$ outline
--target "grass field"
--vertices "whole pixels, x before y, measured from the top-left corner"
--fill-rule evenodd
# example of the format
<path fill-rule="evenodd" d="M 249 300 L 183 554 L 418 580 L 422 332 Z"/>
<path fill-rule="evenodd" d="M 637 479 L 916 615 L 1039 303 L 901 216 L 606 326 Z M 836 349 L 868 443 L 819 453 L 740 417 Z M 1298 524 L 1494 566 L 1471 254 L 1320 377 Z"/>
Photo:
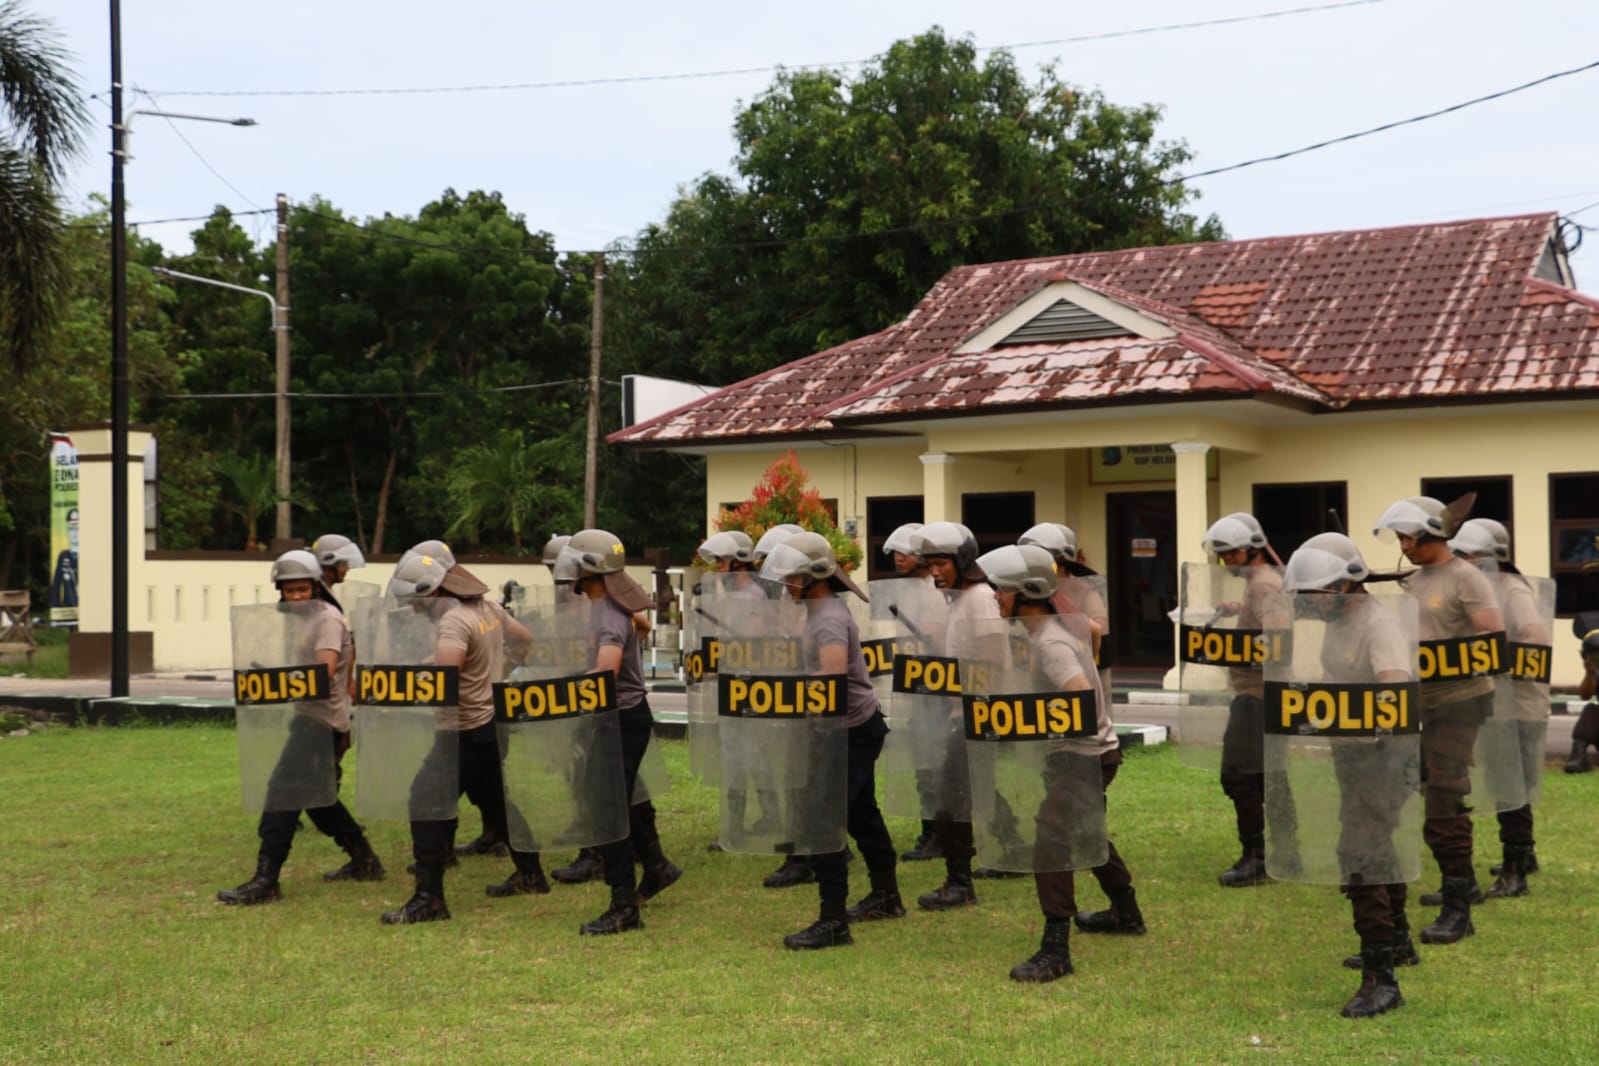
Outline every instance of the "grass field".
<path fill-rule="evenodd" d="M 282 903 L 234 910 L 213 902 L 215 890 L 242 882 L 253 869 L 254 820 L 238 809 L 235 734 L 226 727 L 56 729 L 0 742 L 0 990 L 0 1060 L 9 1063 L 457 1063 L 546 1062 L 1238 1063 L 1423 1062 L 1454 1056 L 1471 1063 L 1560 1064 L 1599 1061 L 1599 889 L 1599 775 L 1549 774 L 1538 816 L 1541 866 L 1529 897 L 1479 907 L 1478 935 L 1455 947 L 1423 947 L 1424 964 L 1400 972 L 1407 1007 L 1357 1023 L 1337 1016 L 1359 977 L 1338 964 L 1355 946 L 1346 903 L 1333 888 L 1282 884 L 1224 891 L 1213 878 L 1236 854 L 1227 803 L 1209 777 L 1181 766 L 1172 750 L 1134 751 L 1111 790 L 1111 828 L 1134 873 L 1150 931 L 1144 938 L 1072 938 L 1076 975 L 1046 986 L 1016 986 L 1005 974 L 1035 948 L 1041 924 L 1029 879 L 981 883 L 979 907 L 857 927 L 855 946 L 818 953 L 787 953 L 779 939 L 815 917 L 815 889 L 762 890 L 772 859 L 705 853 L 713 832 L 714 794 L 686 778 L 684 744 L 664 742 L 677 784 L 658 804 L 668 851 L 688 872 L 645 910 L 646 930 L 614 938 L 579 938 L 576 927 L 605 907 L 601 886 L 558 887 L 551 896 L 488 900 L 481 887 L 509 872 L 509 860 L 468 859 L 448 876 L 453 922 L 384 928 L 377 916 L 409 896 L 407 835 L 399 823 L 368 826 L 391 876 L 380 884 L 323 884 L 319 873 L 343 861 L 331 842 L 308 828 L 286 867 Z M 901 865 L 907 897 L 935 886 L 941 864 Z M 1479 823 L 1479 876 L 1497 851 L 1494 822 Z M 1080 903 L 1102 906 L 1097 885 L 1081 878 Z M 891 825 L 902 845 L 914 835 L 910 821 Z"/>
<path fill-rule="evenodd" d="M 38 678 L 63 678 L 67 676 L 68 659 L 67 648 L 70 630 L 66 628 L 53 628 L 43 624 L 34 626 L 33 632 L 36 647 L 31 664 L 24 653 L 6 653 L 0 656 L 0 676 L 28 676 Z"/>

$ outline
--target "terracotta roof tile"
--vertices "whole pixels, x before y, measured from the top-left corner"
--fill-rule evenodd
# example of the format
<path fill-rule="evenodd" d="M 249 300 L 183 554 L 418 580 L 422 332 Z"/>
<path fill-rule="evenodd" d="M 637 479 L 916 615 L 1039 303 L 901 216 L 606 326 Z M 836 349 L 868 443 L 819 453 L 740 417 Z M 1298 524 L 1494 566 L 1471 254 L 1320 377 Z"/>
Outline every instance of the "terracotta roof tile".
<path fill-rule="evenodd" d="M 1250 396 L 1264 391 L 1331 408 L 1363 401 L 1509 396 L 1594 387 L 1599 379 L 1599 301 L 1532 276 L 1555 230 L 1553 213 L 1462 222 L 1141 249 L 973 265 L 952 270 L 897 325 L 729 387 L 694 404 L 612 435 L 613 441 L 647 445 L 809 433 L 894 415 L 1197 395 Z M 1138 337 L 1012 347 L 955 356 L 962 343 L 1047 284 L 1074 280 L 1178 331 L 1159 343 Z"/>

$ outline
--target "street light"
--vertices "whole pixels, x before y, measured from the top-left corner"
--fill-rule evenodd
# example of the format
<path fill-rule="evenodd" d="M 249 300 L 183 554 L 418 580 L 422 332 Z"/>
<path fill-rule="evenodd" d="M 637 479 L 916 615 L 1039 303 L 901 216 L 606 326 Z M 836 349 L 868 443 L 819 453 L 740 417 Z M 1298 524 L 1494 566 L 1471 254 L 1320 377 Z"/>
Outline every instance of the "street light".
<path fill-rule="evenodd" d="M 112 173 L 111 190 L 112 356 L 111 417 L 112 425 L 112 547 L 111 572 L 112 598 L 111 697 L 126 697 L 129 693 L 128 588 L 128 491 L 126 479 L 129 409 L 126 320 L 126 227 L 123 170 L 128 157 L 126 143 L 129 131 L 122 109 L 122 75 L 120 21 L 120 0 L 109 0 L 111 85 Z M 253 119 L 222 118 L 140 109 L 129 114 L 128 119 L 140 114 L 247 126 L 256 124 Z"/>
<path fill-rule="evenodd" d="M 276 383 L 277 387 L 275 428 L 276 490 L 278 498 L 275 534 L 280 539 L 289 537 L 288 502 L 290 491 L 290 424 L 288 391 L 289 375 L 289 308 L 282 305 L 274 295 L 263 290 L 160 267 L 151 267 L 152 272 L 160 276 L 209 285 L 265 298 L 271 306 L 275 341 Z"/>

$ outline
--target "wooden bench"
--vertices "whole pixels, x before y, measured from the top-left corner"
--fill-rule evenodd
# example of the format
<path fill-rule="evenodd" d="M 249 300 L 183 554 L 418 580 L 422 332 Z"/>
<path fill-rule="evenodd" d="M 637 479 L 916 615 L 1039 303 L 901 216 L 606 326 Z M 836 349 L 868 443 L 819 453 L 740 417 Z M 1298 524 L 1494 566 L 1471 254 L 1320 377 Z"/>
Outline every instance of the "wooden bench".
<path fill-rule="evenodd" d="M 0 655 L 13 654 L 25 655 L 27 663 L 31 666 L 36 649 L 30 612 L 30 593 L 25 590 L 0 590 Z"/>

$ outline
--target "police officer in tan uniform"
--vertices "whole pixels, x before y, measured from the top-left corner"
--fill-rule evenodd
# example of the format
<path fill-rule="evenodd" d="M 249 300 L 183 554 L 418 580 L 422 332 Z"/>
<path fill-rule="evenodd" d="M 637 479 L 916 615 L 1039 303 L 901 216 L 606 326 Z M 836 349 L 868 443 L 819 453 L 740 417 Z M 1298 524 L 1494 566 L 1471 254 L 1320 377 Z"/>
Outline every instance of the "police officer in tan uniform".
<path fill-rule="evenodd" d="M 1473 565 L 1453 555 L 1447 544 L 1471 506 L 1469 497 L 1449 507 L 1437 499 L 1417 496 L 1398 500 L 1380 517 L 1373 532 L 1382 540 L 1397 540 L 1406 560 L 1420 568 L 1403 583 L 1418 605 L 1423 658 L 1421 680 L 1423 770 L 1426 777 L 1424 839 L 1443 873 L 1442 909 L 1436 921 L 1419 934 L 1423 943 L 1452 944 L 1475 932 L 1471 917 L 1472 896 L 1479 891 L 1473 867 L 1473 831 L 1466 801 L 1470 791 L 1469 770 L 1479 726 L 1493 714 L 1493 671 L 1479 668 L 1489 657 L 1460 658 L 1469 649 L 1484 650 L 1496 641 L 1503 652 L 1505 623 L 1490 581 Z M 1457 666 L 1448 677 L 1443 669 L 1426 670 L 1428 645 L 1436 649 L 1433 661 L 1453 660 Z"/>
<path fill-rule="evenodd" d="M 301 635 L 306 657 L 326 666 L 332 688 L 321 710 L 329 716 L 327 722 L 293 722 L 283 759 L 297 759 L 297 744 L 333 742 L 335 768 L 350 746 L 350 687 L 354 666 L 354 642 L 341 609 L 324 582 L 321 562 L 309 551 L 297 550 L 285 553 L 272 564 L 271 579 L 278 590 L 281 604 L 306 604 Z M 263 811 L 258 828 L 260 843 L 255 876 L 235 888 L 218 891 L 217 900 L 228 905 L 250 905 L 280 900 L 279 876 L 300 823 L 300 811 Z M 332 805 L 304 812 L 317 829 L 334 840 L 349 856 L 348 864 L 323 876 L 327 880 L 380 881 L 386 873 L 359 825 L 342 802 L 336 800 Z"/>

